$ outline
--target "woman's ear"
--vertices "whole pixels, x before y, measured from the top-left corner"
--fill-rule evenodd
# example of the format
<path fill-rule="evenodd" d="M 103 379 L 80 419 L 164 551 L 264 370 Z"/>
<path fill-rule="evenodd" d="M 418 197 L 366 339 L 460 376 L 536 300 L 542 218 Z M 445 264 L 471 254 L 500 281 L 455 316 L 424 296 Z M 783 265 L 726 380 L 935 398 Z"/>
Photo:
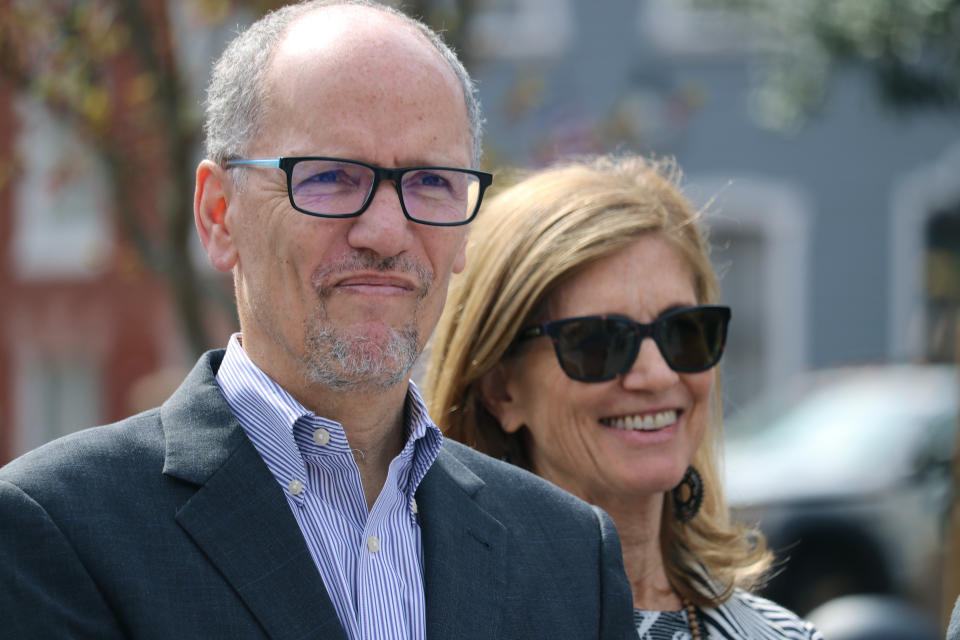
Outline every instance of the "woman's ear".
<path fill-rule="evenodd" d="M 228 222 L 227 212 L 228 208 L 227 182 L 229 178 L 226 170 L 210 160 L 202 160 L 197 169 L 194 204 L 195 224 L 201 241 L 213 266 L 220 271 L 229 272 L 237 262 L 238 256 L 232 226 Z"/>
<path fill-rule="evenodd" d="M 507 363 L 501 361 L 479 379 L 479 392 L 481 400 L 486 409 L 498 420 L 503 431 L 510 434 L 516 433 L 525 423 L 525 419 L 523 409 L 512 389 L 512 367 Z"/>

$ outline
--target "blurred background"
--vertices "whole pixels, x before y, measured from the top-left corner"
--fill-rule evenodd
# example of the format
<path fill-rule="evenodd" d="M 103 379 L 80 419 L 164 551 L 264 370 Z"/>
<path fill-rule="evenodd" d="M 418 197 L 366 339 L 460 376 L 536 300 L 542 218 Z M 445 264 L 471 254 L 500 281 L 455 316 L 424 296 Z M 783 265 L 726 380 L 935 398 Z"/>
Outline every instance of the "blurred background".
<path fill-rule="evenodd" d="M 726 302 L 735 308 L 723 369 L 730 501 L 739 516 L 760 522 L 783 562 L 767 593 L 821 623 L 827 637 L 882 637 L 826 634 L 834 621 L 894 616 L 905 624 L 904 637 L 936 637 L 960 589 L 960 554 L 951 510 L 957 471 L 957 359 L 960 341 L 960 0 L 425 0 L 399 5 L 443 32 L 475 76 L 486 113 L 485 168 L 536 167 L 571 154 L 626 150 L 676 158 L 685 172 L 687 195 L 706 211 Z M 1 0 L 0 10 L 0 300 L 0 463 L 73 429 L 117 419 L 162 402 L 203 350 L 223 346 L 236 325 L 230 282 L 207 265 L 192 224 L 193 171 L 202 154 L 199 127 L 204 86 L 211 63 L 237 29 L 281 2 L 260 0 Z"/>

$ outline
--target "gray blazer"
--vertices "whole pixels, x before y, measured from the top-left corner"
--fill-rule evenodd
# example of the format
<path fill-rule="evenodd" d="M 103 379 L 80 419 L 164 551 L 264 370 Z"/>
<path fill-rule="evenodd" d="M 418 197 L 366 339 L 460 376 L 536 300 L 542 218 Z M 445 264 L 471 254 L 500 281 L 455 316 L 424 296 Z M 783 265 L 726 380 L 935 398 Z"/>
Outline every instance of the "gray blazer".
<path fill-rule="evenodd" d="M 225 402 L 214 377 L 224 351 L 206 353 L 177 391 L 161 407 L 116 423 L 79 432 L 39 448 L 0 469 L 0 636 L 15 638 L 204 638 L 345 639 L 345 634 L 284 495 Z M 623 568 L 618 537 L 609 516 L 525 472 L 447 440 L 416 493 L 423 541 L 427 638 L 448 639 L 515 638 L 572 639 L 633 637 L 630 590 Z"/>

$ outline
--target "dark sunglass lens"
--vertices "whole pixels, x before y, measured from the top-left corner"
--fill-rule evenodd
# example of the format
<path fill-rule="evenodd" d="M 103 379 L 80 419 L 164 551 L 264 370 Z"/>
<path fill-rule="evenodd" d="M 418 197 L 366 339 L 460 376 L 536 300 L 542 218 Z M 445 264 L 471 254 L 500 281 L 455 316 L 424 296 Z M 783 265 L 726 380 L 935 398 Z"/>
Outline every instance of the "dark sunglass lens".
<path fill-rule="evenodd" d="M 665 359 L 672 368 L 679 371 L 696 372 L 712 367 L 719 359 L 722 352 L 725 336 L 726 315 L 723 309 L 713 308 L 700 308 L 681 312 L 664 319 L 660 339 L 660 348 Z"/>
<path fill-rule="evenodd" d="M 628 323 L 615 319 L 606 319 L 598 317 L 576 319 L 562 324 L 556 334 L 556 349 L 561 366 L 570 378 L 585 381 L 599 381 L 612 379 L 629 367 L 636 337 Z"/>

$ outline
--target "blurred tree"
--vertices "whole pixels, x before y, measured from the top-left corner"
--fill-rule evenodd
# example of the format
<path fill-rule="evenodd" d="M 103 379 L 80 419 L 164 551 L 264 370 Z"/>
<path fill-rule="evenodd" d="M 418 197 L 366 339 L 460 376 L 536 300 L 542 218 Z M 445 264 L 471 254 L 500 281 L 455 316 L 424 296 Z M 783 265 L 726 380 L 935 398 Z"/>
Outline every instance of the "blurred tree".
<path fill-rule="evenodd" d="M 194 155 L 199 141 L 201 118 L 198 95 L 188 87 L 180 64 L 167 0 L 0 0 L 0 78 L 12 91 L 34 97 L 91 146 L 106 168 L 113 204 L 112 212 L 139 262 L 164 279 L 172 292 L 189 349 L 196 354 L 212 346 L 204 319 L 212 311 L 231 308 L 229 295 L 220 285 L 198 275 L 189 254 L 192 226 Z M 464 12 L 472 0 L 418 0 L 406 7 L 410 14 L 420 16 L 443 33 L 454 48 L 463 52 Z M 254 18 L 286 2 L 279 0 L 193 0 L 182 5 L 199 29 L 219 24 L 242 9 Z"/>
<path fill-rule="evenodd" d="M 165 0 L 5 0 L 0 11 L 0 76 L 12 92 L 35 98 L 91 147 L 105 168 L 115 216 L 125 239 L 134 250 L 137 261 L 166 280 L 177 306 L 184 336 L 193 353 L 210 346 L 203 317 L 216 300 L 228 300 L 223 289 L 197 275 L 188 251 L 192 231 L 193 161 L 198 141 L 200 118 L 197 95 L 185 85 Z M 261 0 L 197 0 L 190 5 L 190 14 L 200 28 L 224 19 L 237 6 L 261 12 L 278 3 Z M 129 261 L 119 246 L 116 262 Z"/>
<path fill-rule="evenodd" d="M 753 105 L 762 123 L 776 129 L 795 130 L 822 105 L 829 88 L 830 72 L 839 65 L 849 63 L 865 64 L 873 76 L 881 101 L 899 110 L 910 110 L 933 107 L 957 110 L 960 106 L 960 0 L 687 0 L 697 7 L 726 10 L 745 18 L 765 55 L 760 57 L 759 84 Z"/>

